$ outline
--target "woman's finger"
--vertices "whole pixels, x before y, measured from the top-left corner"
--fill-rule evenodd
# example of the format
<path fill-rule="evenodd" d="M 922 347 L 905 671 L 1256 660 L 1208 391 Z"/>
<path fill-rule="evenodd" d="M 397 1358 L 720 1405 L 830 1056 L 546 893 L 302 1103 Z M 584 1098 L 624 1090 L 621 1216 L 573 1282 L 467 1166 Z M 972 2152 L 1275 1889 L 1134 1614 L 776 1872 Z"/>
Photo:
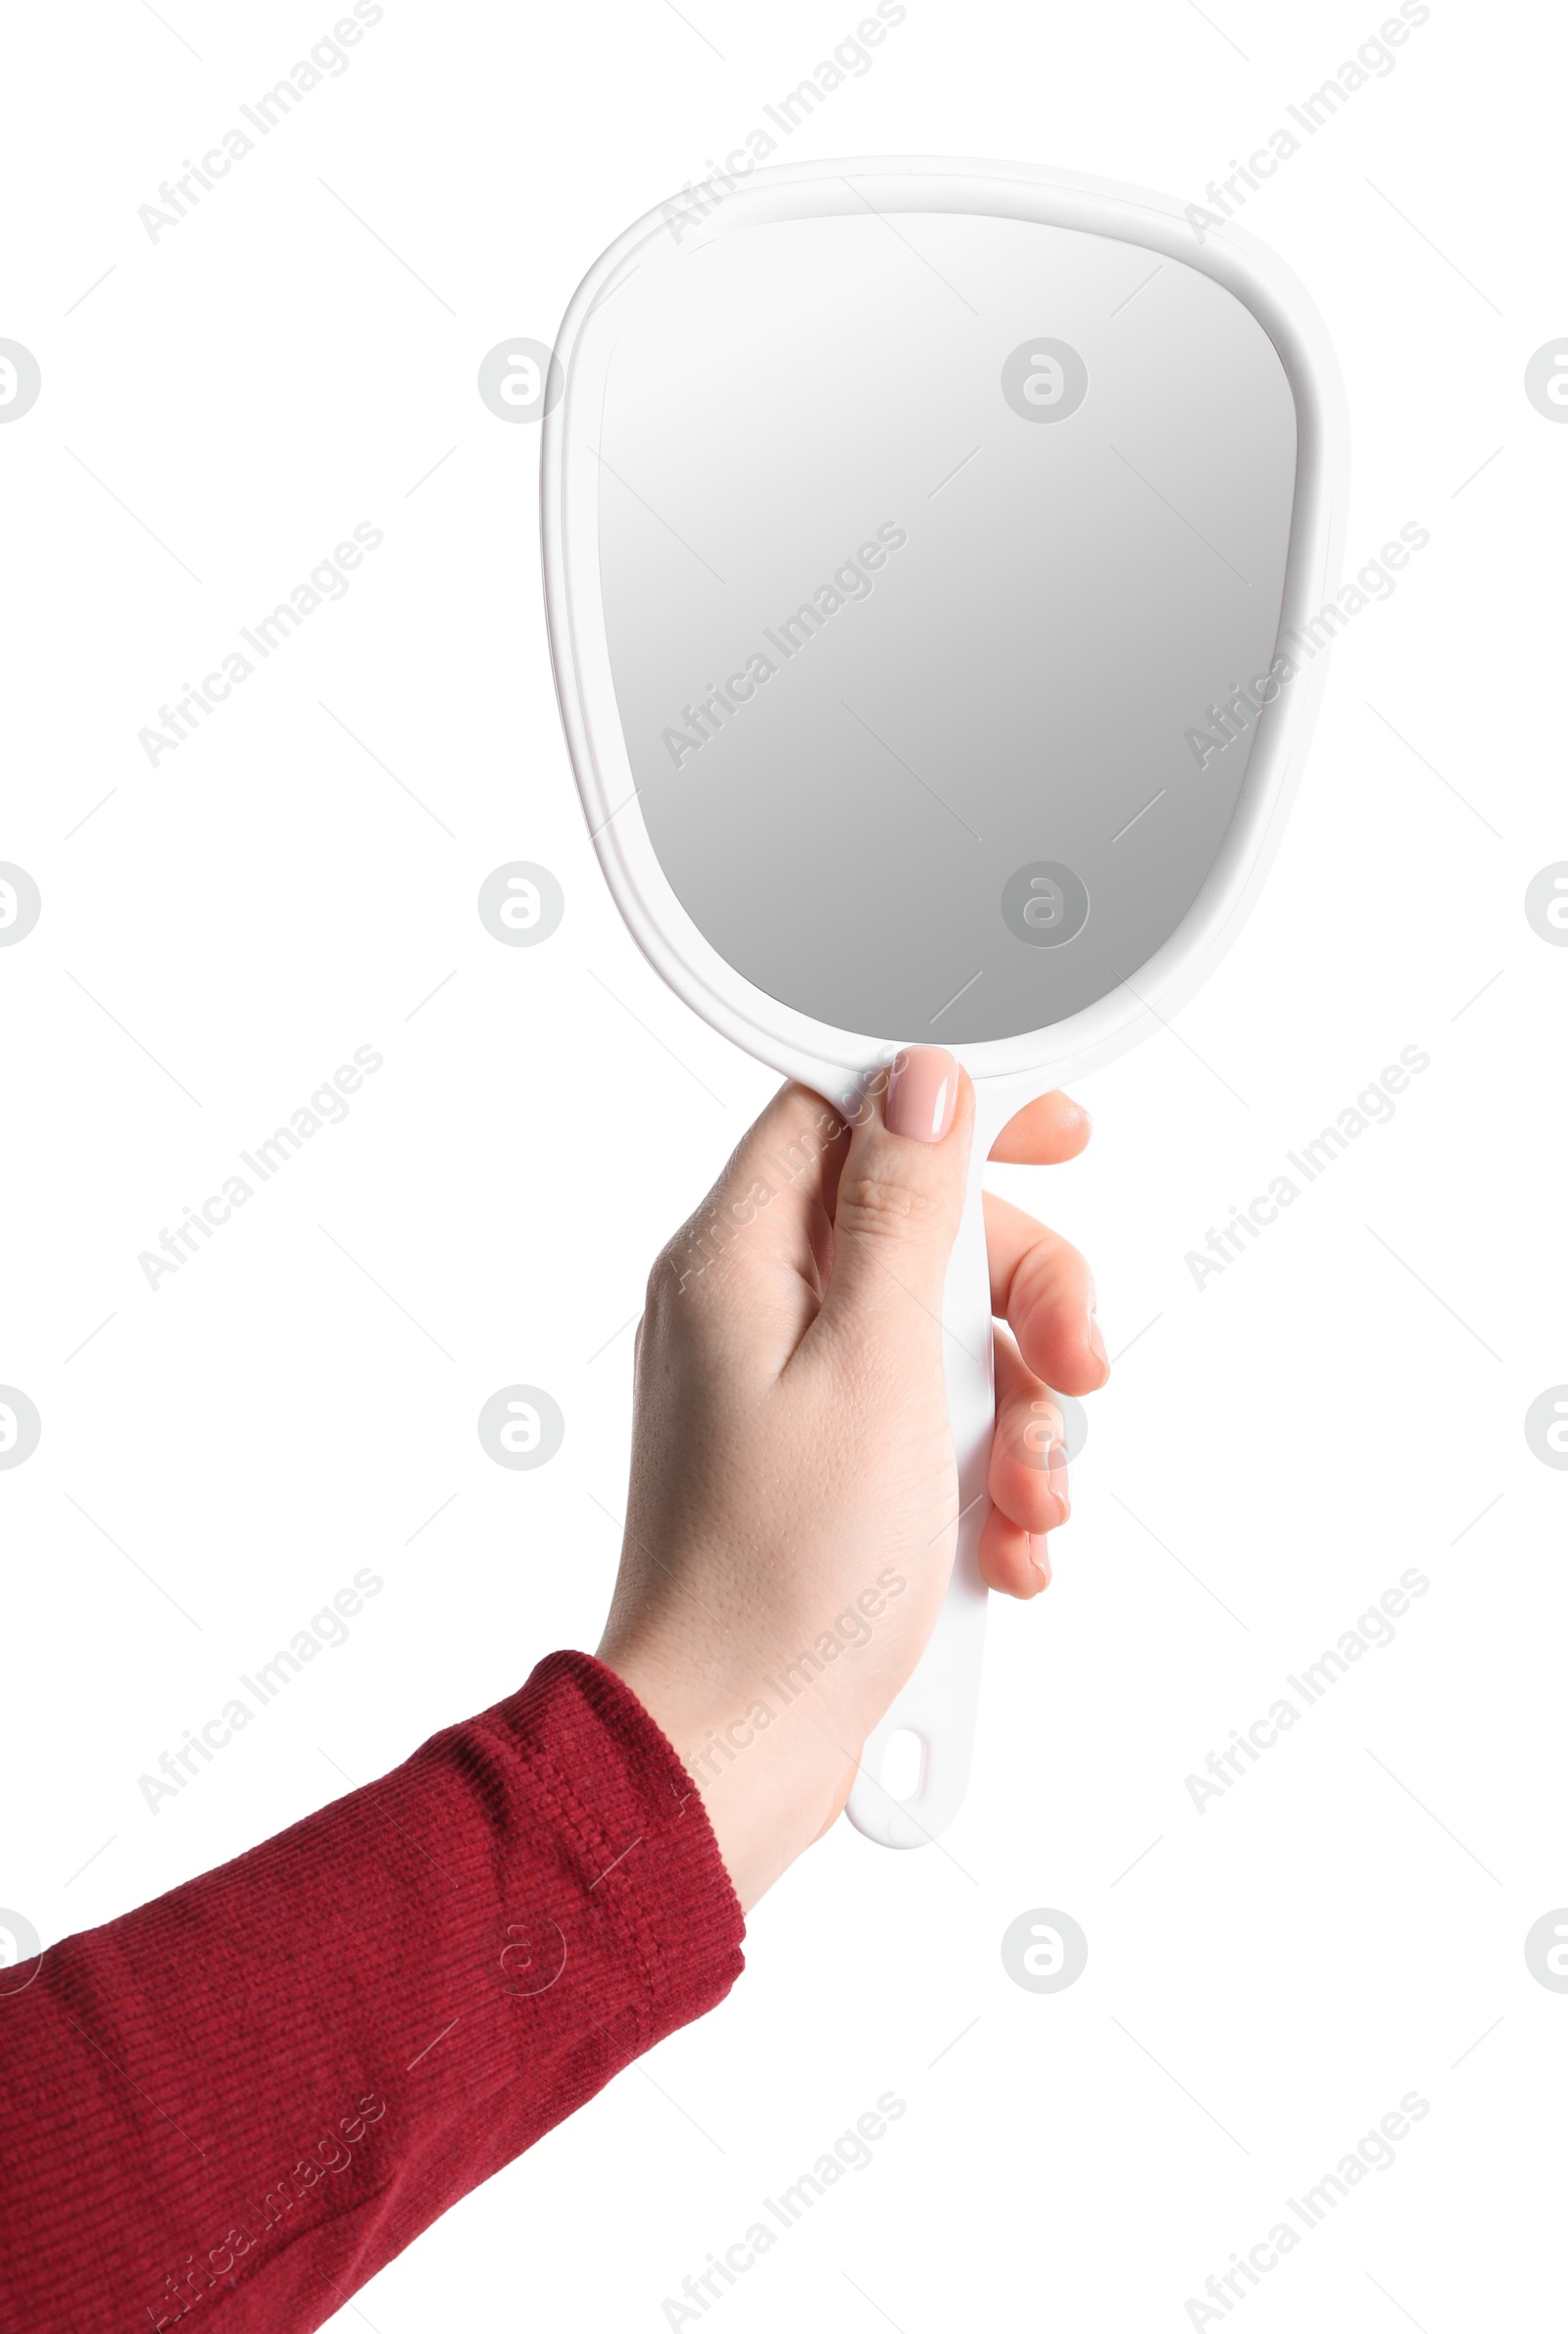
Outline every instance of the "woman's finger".
<path fill-rule="evenodd" d="M 994 1508 L 1026 1534 L 1040 1536 L 1065 1523 L 1069 1515 L 1067 1461 L 1061 1411 L 1050 1388 L 1027 1368 L 1011 1338 L 1000 1328 L 995 1333 L 996 1374 L 996 1423 L 987 1483 Z"/>
<path fill-rule="evenodd" d="M 1064 1093 L 1053 1090 L 1029 1103 L 1008 1121 L 992 1147 L 988 1157 L 1002 1164 L 1057 1165 L 1079 1156 L 1090 1139 L 1093 1124 L 1086 1109 Z"/>
<path fill-rule="evenodd" d="M 985 1211 L 993 1314 L 1008 1321 L 1030 1370 L 1054 1386 L 1075 1395 L 1097 1390 L 1108 1376 L 1108 1358 L 1096 1316 L 1094 1279 L 1086 1261 L 1072 1245 L 1006 1201 L 987 1192 Z"/>
<path fill-rule="evenodd" d="M 988 1516 L 981 1535 L 979 1561 L 982 1577 L 992 1590 L 1025 1601 L 1041 1593 L 1050 1584 L 1051 1568 L 1046 1538 L 1030 1536 L 995 1508 Z"/>

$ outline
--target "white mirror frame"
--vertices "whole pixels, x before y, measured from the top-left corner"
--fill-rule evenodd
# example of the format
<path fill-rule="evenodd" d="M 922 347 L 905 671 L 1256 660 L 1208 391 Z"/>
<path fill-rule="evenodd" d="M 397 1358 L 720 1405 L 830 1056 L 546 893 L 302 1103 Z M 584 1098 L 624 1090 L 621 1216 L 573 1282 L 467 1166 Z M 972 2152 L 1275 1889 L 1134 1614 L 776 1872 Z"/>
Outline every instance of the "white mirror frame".
<path fill-rule="evenodd" d="M 600 584 L 598 423 L 615 340 L 614 296 L 631 279 L 677 264 L 694 249 L 756 224 L 856 212 L 948 211 L 1027 221 L 1115 237 L 1202 272 L 1244 303 L 1275 345 L 1296 401 L 1298 468 L 1279 636 L 1312 619 L 1339 587 L 1348 472 L 1348 431 L 1343 385 L 1323 323 L 1301 284 L 1268 248 L 1230 226 L 1198 236 L 1174 197 L 1015 164 L 891 157 L 759 170 L 675 239 L 662 210 L 649 213 L 602 254 L 571 299 L 555 345 L 564 386 L 542 424 L 541 527 L 548 628 L 561 711 L 592 837 L 612 892 L 639 947 L 666 983 L 712 1026 L 776 1070 L 835 1099 L 856 1093 L 868 1068 L 891 1057 L 896 1039 L 825 1026 L 759 989 L 716 953 L 684 909 L 663 872 L 644 820 L 619 720 Z M 1329 657 L 1321 650 L 1260 714 L 1238 808 L 1213 868 L 1183 920 L 1136 977 L 1045 1030 L 952 1047 L 982 1093 L 1011 1091 L 1026 1077 L 1056 1084 L 1105 1063 L 1156 1028 L 1190 997 L 1241 931 L 1278 847 L 1313 725 Z"/>

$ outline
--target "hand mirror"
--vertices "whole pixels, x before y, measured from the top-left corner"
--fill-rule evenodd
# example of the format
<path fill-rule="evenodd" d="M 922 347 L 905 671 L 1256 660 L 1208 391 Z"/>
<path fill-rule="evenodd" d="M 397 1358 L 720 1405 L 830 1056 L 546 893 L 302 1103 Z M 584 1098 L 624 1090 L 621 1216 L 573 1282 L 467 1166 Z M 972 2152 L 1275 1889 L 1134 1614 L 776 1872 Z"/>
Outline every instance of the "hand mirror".
<path fill-rule="evenodd" d="M 1006 165 L 890 159 L 757 171 L 644 218 L 603 254 L 573 297 L 557 342 L 542 438 L 542 527 L 549 629 L 564 730 L 590 828 L 612 893 L 645 955 L 690 1007 L 760 1060 L 853 1112 L 868 1075 L 907 1042 L 947 1045 L 970 1071 L 978 1102 L 969 1207 L 949 1275 L 944 1325 L 960 1507 L 952 1585 L 923 1662 L 867 1746 L 849 1813 L 886 1846 L 918 1846 L 952 1820 L 968 1779 L 986 1602 L 976 1564 L 992 1423 L 991 1328 L 979 1178 L 991 1141 L 1023 1102 L 1162 1028 L 1238 932 L 1277 846 L 1323 681 L 1329 625 L 1314 622 L 1337 586 L 1347 461 L 1342 390 L 1321 323 L 1296 280 L 1260 245 L 1229 228 L 1199 237 L 1173 199 Z M 919 1779 L 903 1799 L 879 1781 L 887 1741 L 906 1729 L 920 1743 Z"/>

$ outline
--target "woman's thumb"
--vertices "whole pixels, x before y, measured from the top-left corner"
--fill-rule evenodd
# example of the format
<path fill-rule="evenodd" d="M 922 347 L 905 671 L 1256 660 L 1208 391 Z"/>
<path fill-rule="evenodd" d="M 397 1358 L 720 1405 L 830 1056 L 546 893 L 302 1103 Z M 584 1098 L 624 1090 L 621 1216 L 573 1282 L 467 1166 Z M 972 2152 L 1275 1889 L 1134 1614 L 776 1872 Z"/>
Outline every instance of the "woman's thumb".
<path fill-rule="evenodd" d="M 973 1087 L 951 1054 L 939 1047 L 913 1047 L 899 1053 L 881 1096 L 869 1091 L 854 1124 L 835 1198 L 833 1263 L 822 1317 L 836 1335 L 853 1326 L 859 1334 L 904 1339 L 939 1332 L 948 1261 L 964 1205 L 974 1111 Z"/>

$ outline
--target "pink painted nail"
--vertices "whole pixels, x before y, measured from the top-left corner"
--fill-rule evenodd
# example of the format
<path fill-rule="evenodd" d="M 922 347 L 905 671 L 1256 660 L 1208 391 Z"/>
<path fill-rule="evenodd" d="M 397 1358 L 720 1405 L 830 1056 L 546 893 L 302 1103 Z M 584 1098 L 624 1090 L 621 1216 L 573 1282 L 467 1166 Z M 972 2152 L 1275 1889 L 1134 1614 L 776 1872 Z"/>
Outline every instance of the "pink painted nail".
<path fill-rule="evenodd" d="M 957 1089 L 957 1066 L 953 1056 L 941 1047 L 914 1047 L 902 1051 L 893 1064 L 884 1106 L 885 1126 L 894 1134 L 926 1142 L 938 1142 L 944 1139 L 954 1123 Z"/>
<path fill-rule="evenodd" d="M 1048 1458 L 1048 1478 L 1051 1491 L 1059 1501 L 1065 1515 L 1070 1514 L 1070 1505 L 1068 1483 L 1068 1453 L 1064 1445 L 1056 1443 L 1051 1447 Z"/>
<path fill-rule="evenodd" d="M 1105 1343 L 1095 1312 L 1091 1311 L 1088 1317 L 1089 1331 L 1089 1341 L 1093 1352 L 1103 1367 L 1107 1376 L 1110 1365 Z"/>

